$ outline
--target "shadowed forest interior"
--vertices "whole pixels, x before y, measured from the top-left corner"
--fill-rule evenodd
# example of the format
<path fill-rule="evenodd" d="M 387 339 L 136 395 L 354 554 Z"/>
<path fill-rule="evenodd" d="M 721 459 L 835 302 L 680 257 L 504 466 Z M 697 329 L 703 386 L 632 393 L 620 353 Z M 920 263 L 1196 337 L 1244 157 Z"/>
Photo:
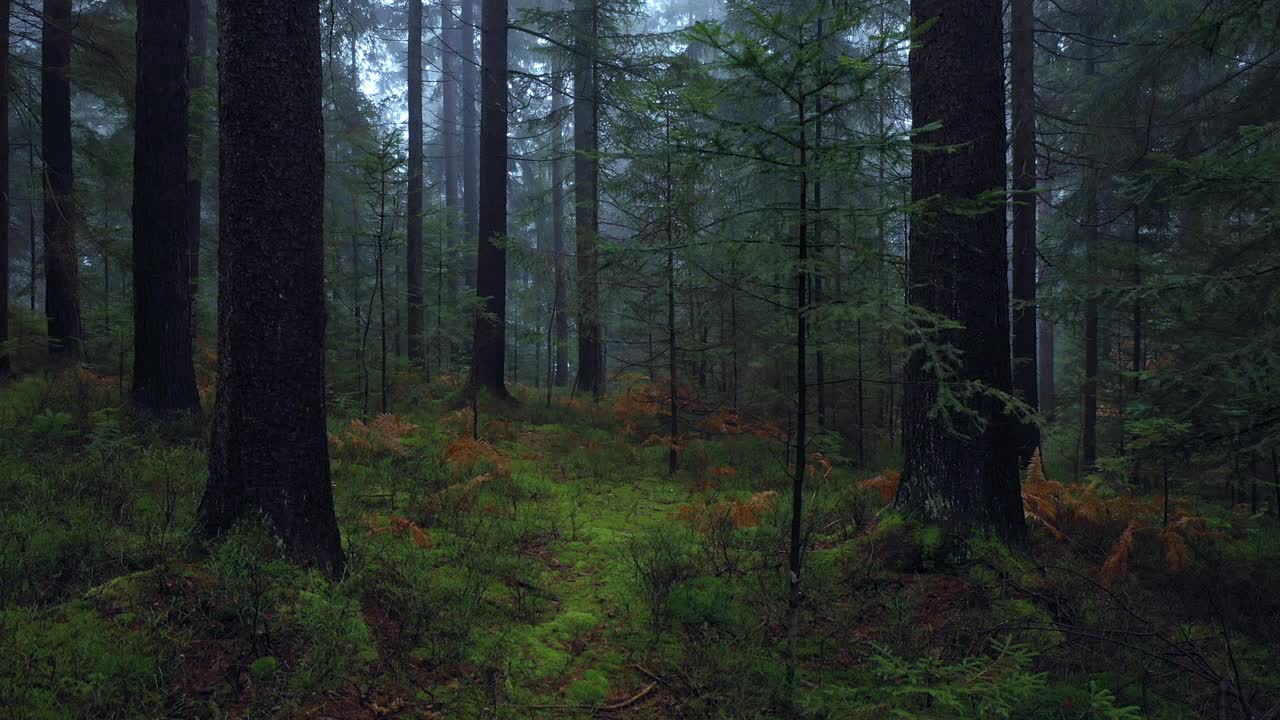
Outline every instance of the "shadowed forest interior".
<path fill-rule="evenodd" d="M 0 81 L 0 718 L 24 719 L 919 718 L 1280 720 L 1280 0 L 0 0 L 6 47 Z"/>

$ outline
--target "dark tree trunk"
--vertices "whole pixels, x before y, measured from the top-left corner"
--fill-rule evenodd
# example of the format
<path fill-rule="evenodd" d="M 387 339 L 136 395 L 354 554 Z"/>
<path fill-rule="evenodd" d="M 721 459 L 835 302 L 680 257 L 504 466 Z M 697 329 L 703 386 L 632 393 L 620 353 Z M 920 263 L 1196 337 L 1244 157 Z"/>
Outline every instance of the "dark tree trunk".
<path fill-rule="evenodd" d="M 79 287 L 79 260 L 74 233 L 73 181 L 70 84 L 68 76 L 72 49 L 72 0 L 45 0 L 43 23 L 41 105 L 42 151 L 44 162 L 44 243 L 46 286 L 46 309 L 51 355 L 68 359 L 79 359 L 83 353 Z"/>
<path fill-rule="evenodd" d="M 198 329 L 198 309 L 196 303 L 198 296 L 201 246 L 202 206 L 203 186 L 202 182 L 205 158 L 205 141 L 208 123 L 203 110 L 204 104 L 199 97 L 208 87 L 208 0 L 190 0 L 190 58 L 189 84 L 192 101 L 190 105 L 190 159 L 188 194 L 189 211 L 190 278 L 193 319 L 193 333 Z"/>
<path fill-rule="evenodd" d="M 1097 249 L 1100 233 L 1099 197 L 1101 181 L 1100 170 L 1093 169 L 1081 190 L 1086 193 L 1084 219 L 1087 294 L 1085 306 L 1084 351 L 1085 377 L 1083 387 L 1082 410 L 1081 464 L 1086 474 L 1095 468 L 1098 453 L 1097 432 L 1098 404 L 1099 334 L 1099 303 L 1097 293 Z M 1089 77 L 1097 76 L 1097 60 L 1091 47 L 1085 62 L 1084 74 Z M 1099 24 L 1096 12 L 1098 8 L 1095 2 L 1085 33 L 1093 37 Z"/>
<path fill-rule="evenodd" d="M 565 250 L 564 203 L 565 183 L 561 156 L 564 149 L 560 125 L 558 123 L 552 151 L 552 223 L 554 258 L 554 294 L 553 303 L 556 310 L 554 326 L 555 358 L 554 385 L 562 388 L 568 384 L 568 346 L 569 332 L 567 306 L 567 287 Z M 553 113 L 559 123 L 564 108 L 563 75 L 556 73 L 553 77 L 552 102 Z"/>
<path fill-rule="evenodd" d="M 507 0 L 483 0 L 481 32 L 482 66 L 479 236 L 476 269 L 476 294 L 483 302 L 484 314 L 476 316 L 472 360 L 472 382 L 474 386 L 487 388 L 505 397 L 507 393 L 504 378 L 506 314 L 506 278 L 507 130 Z"/>
<path fill-rule="evenodd" d="M 1038 397 L 1042 414 L 1047 417 L 1051 417 L 1056 413 L 1055 358 L 1055 322 L 1038 311 L 1038 322 L 1039 330 L 1037 359 L 1038 363 Z M 1037 199 L 1038 220 L 1044 221 L 1048 216 L 1050 205 L 1047 199 Z M 1048 264 L 1041 261 L 1039 265 L 1038 284 L 1045 285 L 1048 274 Z"/>
<path fill-rule="evenodd" d="M 315 3 L 263 3 L 256 0 L 221 0 L 219 4 L 219 126 L 220 130 L 219 369 L 216 406 L 209 455 L 209 480 L 198 512 L 197 531 L 207 539 L 225 534 L 243 519 L 262 518 L 282 541 L 293 559 L 338 575 L 343 565 L 329 472 L 324 368 L 325 304 L 323 271 L 324 147 L 319 5 Z"/>
<path fill-rule="evenodd" d="M 481 94 L 474 44 L 476 28 L 474 11 L 476 0 L 459 0 L 461 7 L 461 21 L 458 35 L 461 54 L 462 84 L 460 91 L 461 113 L 461 130 L 463 135 L 462 176 L 463 235 L 468 246 L 478 237 L 478 179 L 477 174 L 479 125 L 477 121 L 476 106 Z M 466 288 L 475 288 L 476 281 L 474 265 L 466 264 Z"/>
<path fill-rule="evenodd" d="M 575 68 L 574 72 L 575 232 L 577 247 L 577 276 L 579 300 L 578 341 L 578 389 L 599 399 L 604 390 L 601 344 L 602 329 L 599 314 L 596 244 L 598 233 L 597 178 L 598 178 L 595 63 L 595 32 L 596 8 L 594 0 L 575 0 L 574 7 Z"/>
<path fill-rule="evenodd" d="M 141 411 L 160 414 L 200 410 L 193 364 L 191 293 L 191 234 L 188 139 L 189 119 L 188 64 L 190 5 L 169 0 L 141 0 L 138 5 L 136 39 L 137 47 L 133 209 L 134 356 L 132 402 Z"/>
<path fill-rule="evenodd" d="M 950 343 L 961 352 L 955 379 L 980 382 L 994 391 L 1011 391 L 1005 204 L 994 200 L 983 212 L 973 212 L 972 202 L 983 197 L 1003 197 L 1006 175 L 1001 3 L 997 0 L 956 3 L 949 0 L 912 0 L 912 25 L 934 22 L 910 53 L 912 116 L 917 126 L 940 121 L 941 128 L 913 136 L 912 200 L 923 208 L 911 222 L 909 257 L 910 304 L 959 322 L 964 328 L 924 339 L 931 343 Z M 939 377 L 927 365 L 927 354 L 918 348 L 911 353 L 905 369 L 903 421 L 904 473 L 897 500 L 901 507 L 950 527 L 975 526 L 993 528 L 1005 537 L 1018 538 L 1025 532 L 1017 462 L 1015 421 L 1004 412 L 1001 401 L 979 393 L 965 398 L 977 418 L 954 414 L 949 420 L 932 412 L 939 398 Z M 955 153 L 930 150 L 937 146 L 957 147 Z"/>
<path fill-rule="evenodd" d="M 0 59 L 0 380 L 9 375 L 11 369 L 9 356 L 4 347 L 9 338 L 8 321 L 9 312 L 10 202 L 9 151 L 9 103 L 9 74 L 8 49 Z M 0 0 L 0 27 L 8 45 L 11 11 L 11 0 Z"/>
<path fill-rule="evenodd" d="M 1013 325 L 1012 345 L 1014 393 L 1034 409 L 1039 409 L 1039 394 L 1037 358 L 1036 303 L 1037 231 L 1035 130 L 1033 8 L 1032 0 L 1012 0 L 1010 53 L 1011 69 L 1013 189 L 1013 263 L 1012 267 Z M 1038 425 L 1026 419 L 1018 425 L 1018 468 L 1026 468 L 1040 442 Z"/>
<path fill-rule="evenodd" d="M 424 362 L 423 335 L 425 322 L 423 280 L 423 57 L 422 53 L 423 11 L 423 0 L 409 0 L 408 75 L 408 176 L 406 262 L 406 285 L 408 309 L 407 330 L 407 353 L 410 361 L 420 365 Z"/>

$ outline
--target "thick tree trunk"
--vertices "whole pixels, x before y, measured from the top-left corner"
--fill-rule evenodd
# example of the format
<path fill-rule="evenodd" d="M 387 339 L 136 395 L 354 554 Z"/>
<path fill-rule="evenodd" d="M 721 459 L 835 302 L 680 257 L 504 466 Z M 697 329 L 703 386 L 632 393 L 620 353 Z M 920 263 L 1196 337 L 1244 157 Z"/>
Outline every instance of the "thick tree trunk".
<path fill-rule="evenodd" d="M 9 73 L 8 50 L 0 58 L 0 380 L 11 372 L 10 358 L 4 346 L 9 339 L 8 319 L 9 315 L 9 280 L 10 234 L 9 229 L 10 209 L 9 142 Z M 0 0 L 0 28 L 8 45 L 11 11 L 11 0 Z"/>
<path fill-rule="evenodd" d="M 481 94 L 479 76 L 474 46 L 476 29 L 474 8 L 477 0 L 459 0 L 461 7 L 461 21 L 459 31 L 459 48 L 461 52 L 462 84 L 460 91 L 461 113 L 461 129 L 463 137 L 462 176 L 463 235 L 468 251 L 478 236 L 478 178 L 477 174 L 479 126 L 477 119 L 476 106 Z M 466 288 L 476 288 L 475 264 L 465 263 Z"/>
<path fill-rule="evenodd" d="M 565 183 L 562 156 L 564 148 L 560 126 L 557 124 L 556 137 L 552 150 L 552 224 L 554 256 L 554 294 L 555 320 L 554 324 L 555 360 L 554 383 L 555 387 L 564 387 L 569 383 L 568 354 L 569 329 L 567 307 L 567 280 L 566 273 L 564 211 Z M 564 110 L 563 75 L 557 72 L 553 75 L 552 110 L 558 121 Z"/>
<path fill-rule="evenodd" d="M 1032 0 L 1012 0 L 1010 52 L 1011 68 L 1013 191 L 1013 262 L 1012 266 L 1013 328 L 1012 345 L 1014 393 L 1034 409 L 1039 409 L 1039 394 L 1037 358 L 1036 306 L 1037 230 L 1035 129 L 1033 7 Z M 1027 467 L 1040 441 L 1038 425 L 1029 420 L 1018 423 L 1018 467 Z"/>
<path fill-rule="evenodd" d="M 188 140 L 189 120 L 188 63 L 190 4 L 165 0 L 139 0 L 137 16 L 137 49 L 133 208 L 134 353 L 132 403 L 141 411 L 160 414 L 200 410 L 194 374 L 192 337 L 191 232 Z"/>
<path fill-rule="evenodd" d="M 203 176 L 205 157 L 205 139 L 209 123 L 203 110 L 204 104 L 199 96 L 207 90 L 208 65 L 211 61 L 208 52 L 208 0 L 190 0 L 190 36 L 189 85 L 191 97 L 190 126 L 190 159 L 188 197 L 190 256 L 190 278 L 193 319 L 193 332 L 198 331 L 198 308 L 197 303 L 199 284 L 202 216 Z"/>
<path fill-rule="evenodd" d="M 74 233 L 73 177 L 69 72 L 72 47 L 72 0 L 45 0 L 43 20 L 41 107 L 42 149 L 44 164 L 44 244 L 46 287 L 45 311 L 47 316 L 51 356 L 78 360 L 84 353 L 79 291 L 79 260 Z"/>
<path fill-rule="evenodd" d="M 244 519 L 262 518 L 282 541 L 293 559 L 338 575 L 343 565 L 329 472 L 324 363 L 325 315 L 323 230 L 324 158 L 319 4 L 312 3 L 263 3 L 256 0 L 219 0 L 219 125 L 220 129 L 219 368 L 217 398 L 209 456 L 209 480 L 198 512 L 197 531 L 206 538 L 223 535 Z"/>
<path fill-rule="evenodd" d="M 409 0 L 408 65 L 408 176 L 406 262 L 406 286 L 408 310 L 407 327 L 407 353 L 410 360 L 419 365 L 424 362 L 423 339 L 425 321 L 423 279 L 423 58 L 422 50 L 423 8 L 422 0 Z"/>
<path fill-rule="evenodd" d="M 957 3 L 946 0 L 912 0 L 913 25 L 934 21 L 909 54 L 913 119 L 917 126 L 940 121 L 940 129 L 913 135 L 912 200 L 924 208 L 911 222 L 909 258 L 910 303 L 963 325 L 961 329 L 918 340 L 952 344 L 961 354 L 953 381 L 976 381 L 995 391 L 1011 391 L 1005 204 L 993 199 L 984 212 L 974 212 L 973 203 L 981 198 L 1002 197 L 1006 178 L 1001 2 L 992 0 Z M 928 351 L 918 348 L 911 353 L 905 369 L 903 420 L 904 473 L 897 500 L 901 507 L 949 527 L 991 527 L 1006 537 L 1018 538 L 1025 534 L 1015 440 L 1016 425 L 999 400 L 980 393 L 964 398 L 976 417 L 955 414 L 945 419 L 934 412 L 940 391 L 940 378 L 928 365 Z M 933 150 L 938 146 L 959 148 L 955 153 Z"/>
<path fill-rule="evenodd" d="M 574 0 L 575 67 L 574 71 L 575 225 L 579 317 L 578 324 L 578 389 L 599 399 L 604 390 L 601 344 L 602 329 L 599 314 L 599 299 L 596 246 L 598 231 L 597 181 L 598 177 L 595 62 L 595 33 L 596 9 L 595 0 Z"/>
<path fill-rule="evenodd" d="M 483 303 L 484 314 L 476 316 L 472 360 L 472 383 L 477 387 L 487 388 L 505 397 L 507 393 L 504 378 L 506 319 L 506 279 L 507 131 L 507 0 L 483 0 L 482 17 L 482 65 L 479 232 L 476 271 L 476 293 Z"/>

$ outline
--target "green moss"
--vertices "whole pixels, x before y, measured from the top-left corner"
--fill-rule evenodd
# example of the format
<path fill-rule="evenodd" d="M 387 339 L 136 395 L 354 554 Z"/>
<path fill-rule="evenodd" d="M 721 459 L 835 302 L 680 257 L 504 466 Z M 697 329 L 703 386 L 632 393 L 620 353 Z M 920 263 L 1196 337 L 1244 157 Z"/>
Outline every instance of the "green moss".
<path fill-rule="evenodd" d="M 275 657 L 269 656 L 260 657 L 253 661 L 249 667 L 249 672 L 254 679 L 263 682 L 267 681 L 274 677 L 279 668 L 279 664 Z"/>
<path fill-rule="evenodd" d="M 586 705 L 600 705 L 609 695 L 609 682 L 605 674 L 597 670 L 589 670 L 584 673 L 582 678 L 570 685 L 565 692 L 566 698 L 571 704 Z"/>

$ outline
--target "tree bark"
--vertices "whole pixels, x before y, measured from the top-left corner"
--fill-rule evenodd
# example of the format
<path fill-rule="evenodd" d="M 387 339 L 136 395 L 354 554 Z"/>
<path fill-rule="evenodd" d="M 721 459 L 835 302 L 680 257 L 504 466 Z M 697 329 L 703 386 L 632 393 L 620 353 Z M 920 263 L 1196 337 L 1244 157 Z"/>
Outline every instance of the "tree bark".
<path fill-rule="evenodd" d="M 5 346 L 9 338 L 8 319 L 9 313 L 10 201 L 9 150 L 9 74 L 8 49 L 0 59 L 0 380 L 9 375 L 11 371 L 10 358 Z M 11 0 L 0 0 L 0 26 L 8 47 L 11 11 Z"/>
<path fill-rule="evenodd" d="M 193 362 L 192 321 L 190 182 L 188 133 L 190 117 L 188 79 L 190 4 L 168 0 L 139 0 L 137 15 L 137 43 L 133 208 L 134 365 L 131 398 L 135 407 L 147 413 L 200 412 Z"/>
<path fill-rule="evenodd" d="M 574 15 L 575 67 L 574 71 L 575 225 L 579 317 L 578 324 L 578 389 L 599 399 L 603 394 L 604 388 L 601 358 L 601 324 L 599 316 L 599 298 L 596 247 L 598 228 L 597 181 L 598 177 L 595 60 L 595 37 L 596 11 L 595 0 L 574 0 Z"/>
<path fill-rule="evenodd" d="M 324 146 L 319 4 L 302 2 L 263 3 L 256 0 L 221 0 L 219 4 L 219 126 L 220 130 L 219 365 L 217 397 L 209 456 L 209 480 L 198 511 L 197 530 L 206 539 L 223 535 L 244 519 L 261 518 L 278 537 L 294 560 L 337 576 L 343 564 L 329 473 L 324 363 L 325 315 L 323 226 Z"/>
<path fill-rule="evenodd" d="M 46 284 L 46 309 L 51 356 L 75 361 L 83 356 L 83 340 L 79 288 L 79 260 L 74 233 L 73 176 L 71 122 L 71 96 L 69 76 L 72 46 L 72 0 L 45 0 L 43 21 L 41 104 L 42 150 L 44 161 L 44 245 Z"/>
<path fill-rule="evenodd" d="M 1010 51 L 1011 70 L 1013 189 L 1013 239 L 1012 294 L 1014 304 L 1012 319 L 1013 328 L 1012 345 L 1014 393 L 1033 409 L 1040 408 L 1037 359 L 1036 296 L 1037 240 L 1036 175 L 1033 10 L 1032 0 L 1012 0 Z M 1018 427 L 1018 468 L 1027 467 L 1040 442 L 1038 426 L 1031 420 L 1022 420 Z"/>
<path fill-rule="evenodd" d="M 460 34 L 452 0 L 441 0 L 442 30 L 446 46 L 442 59 L 442 124 L 444 167 L 445 204 L 447 210 L 446 227 L 446 249 L 453 250 L 458 243 L 457 226 L 460 219 L 459 196 L 459 151 L 458 116 L 460 60 L 458 55 Z M 450 288 L 456 288 L 456 279 L 450 282 Z"/>
<path fill-rule="evenodd" d="M 190 160 L 188 194 L 189 210 L 190 278 L 193 318 L 192 325 L 194 333 L 198 331 L 198 308 L 196 302 L 198 297 L 201 245 L 203 178 L 206 138 L 208 123 L 204 110 L 205 105 L 200 96 L 207 90 L 208 65 L 210 61 L 208 45 L 208 0 L 190 0 L 189 24 L 190 38 L 189 84 L 191 101 L 190 106 Z"/>
<path fill-rule="evenodd" d="M 477 119 L 476 106 L 481 94 L 474 44 L 476 29 L 474 8 L 477 0 L 459 0 L 461 7 L 461 22 L 459 30 L 459 48 L 461 52 L 462 84 L 460 91 L 461 113 L 461 129 L 463 137 L 462 176 L 463 235 L 468 245 L 478 237 L 478 178 L 477 174 L 479 126 Z M 475 266 L 467 263 L 465 274 L 465 286 L 470 289 L 476 287 Z"/>
<path fill-rule="evenodd" d="M 963 328 L 916 340 L 931 344 L 948 343 L 961 352 L 954 378 L 940 378 L 928 364 L 928 351 L 916 346 L 905 368 L 903 420 L 904 474 L 896 501 L 901 507 L 950 528 L 972 526 L 992 528 L 1007 538 L 1020 538 L 1025 532 L 1017 462 L 1015 421 L 1004 412 L 1002 401 L 981 392 L 962 397 L 974 415 L 952 413 L 948 419 L 934 412 L 943 382 L 978 382 L 993 391 L 1011 391 L 1005 204 L 1003 200 L 1006 176 L 1001 2 L 992 0 L 957 3 L 946 0 L 912 0 L 911 7 L 913 26 L 933 22 L 909 53 L 913 120 L 919 126 L 939 121 L 940 128 L 913 135 L 912 200 L 923 208 L 911 221 L 909 257 L 910 304 L 960 323 Z"/>
<path fill-rule="evenodd" d="M 406 262 L 406 286 L 408 310 L 407 327 L 407 353 L 411 362 L 421 365 L 424 361 L 423 336 L 425 321 L 423 279 L 423 61 L 422 45 L 423 25 L 423 0 L 409 0 L 408 54 L 408 176 Z"/>
<path fill-rule="evenodd" d="M 506 321 L 506 288 L 507 122 L 507 0 L 483 0 L 481 32 L 482 64 L 479 233 L 476 269 L 476 294 L 483 303 L 484 313 L 475 318 L 472 363 L 472 384 L 489 389 L 503 397 L 507 395 L 504 376 Z"/>
<path fill-rule="evenodd" d="M 557 125 L 556 138 L 552 148 L 552 223 L 554 258 L 554 306 L 556 310 L 554 326 L 555 358 L 554 385 L 562 388 L 568 384 L 568 348 L 569 332 L 567 307 L 567 286 L 565 250 L 564 203 L 565 184 L 562 158 L 564 144 L 559 124 Z M 563 75 L 557 72 L 553 77 L 552 100 L 552 110 L 558 121 L 564 110 Z"/>

